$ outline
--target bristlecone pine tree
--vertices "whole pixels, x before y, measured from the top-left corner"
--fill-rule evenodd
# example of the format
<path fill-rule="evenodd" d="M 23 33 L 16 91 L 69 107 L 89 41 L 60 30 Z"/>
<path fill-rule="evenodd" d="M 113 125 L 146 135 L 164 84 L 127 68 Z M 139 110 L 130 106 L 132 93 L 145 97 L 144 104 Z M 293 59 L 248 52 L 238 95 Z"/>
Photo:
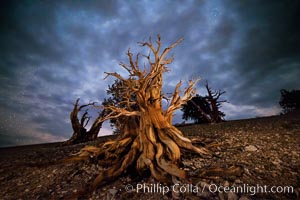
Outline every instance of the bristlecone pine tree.
<path fill-rule="evenodd" d="M 211 123 L 210 113 L 211 113 L 210 105 L 206 98 L 207 97 L 200 96 L 199 94 L 195 94 L 197 95 L 195 96 L 185 104 L 182 106 L 181 111 L 183 112 L 182 119 L 187 120 L 191 119 L 192 120 L 197 124 L 207 123 Z"/>
<path fill-rule="evenodd" d="M 208 86 L 208 82 L 206 82 L 206 87 L 208 95 L 207 94 L 206 98 L 210 105 L 211 113 L 210 112 L 211 121 L 212 123 L 216 123 L 220 122 L 224 120 L 225 113 L 224 113 L 220 111 L 221 103 L 228 102 L 225 100 L 220 101 L 219 99 L 221 95 L 225 93 L 225 91 L 217 90 L 219 91 L 212 91 L 210 87 Z"/>
<path fill-rule="evenodd" d="M 181 149 L 188 150 L 204 156 L 211 156 L 210 151 L 205 148 L 194 146 L 191 140 L 183 136 L 182 132 L 172 125 L 172 116 L 175 110 L 179 109 L 182 105 L 192 98 L 195 93 L 194 87 L 198 80 L 194 80 L 189 82 L 187 87 L 181 96 L 179 89 L 181 85 L 181 80 L 176 86 L 172 95 L 168 97 L 164 97 L 162 93 L 163 79 L 163 73 L 168 71 L 166 65 L 170 64 L 173 60 L 173 56 L 166 58 L 167 54 L 177 45 L 184 40 L 182 39 L 178 40 L 170 46 L 162 50 L 161 39 L 159 35 L 156 41 L 157 45 L 153 45 L 150 38 L 148 42 L 143 42 L 139 43 L 141 46 L 149 48 L 151 53 L 145 57 L 146 62 L 149 66 L 142 70 L 139 65 L 140 54 L 136 54 L 135 59 L 129 49 L 127 55 L 129 60 L 129 64 L 120 63 L 120 66 L 128 72 L 129 76 L 125 77 L 116 72 L 110 73 L 106 72 L 107 76 L 112 76 L 116 78 L 121 82 L 119 90 L 122 100 L 119 104 L 125 104 L 128 106 L 109 105 L 103 107 L 111 111 L 103 118 L 98 120 L 98 123 L 108 120 L 125 116 L 126 118 L 123 129 L 116 140 L 106 142 L 99 147 L 95 147 L 87 146 L 80 151 L 78 157 L 73 159 L 81 160 L 93 158 L 97 160 L 99 164 L 108 167 L 108 169 L 100 172 L 92 184 L 93 189 L 107 181 L 110 181 L 122 174 L 130 167 L 130 169 L 135 168 L 138 173 L 142 174 L 147 171 L 157 180 L 163 183 L 172 183 L 172 178 L 187 179 L 187 173 L 179 167 L 181 155 Z M 169 98 L 169 104 L 166 110 L 162 110 L 162 98 Z"/>
<path fill-rule="evenodd" d="M 300 90 L 292 90 L 290 91 L 283 89 L 280 91 L 281 95 L 280 101 L 279 103 L 282 108 L 283 109 L 282 114 L 285 114 L 293 112 L 300 112 Z"/>
<path fill-rule="evenodd" d="M 102 119 L 105 115 L 106 114 L 106 110 L 104 108 L 101 112 L 100 111 L 98 116 L 94 121 L 92 125 L 88 131 L 86 127 L 90 121 L 91 117 L 88 113 L 88 109 L 87 108 L 91 106 L 95 106 L 95 102 L 93 102 L 79 106 L 79 99 L 80 101 L 79 97 L 75 102 L 74 107 L 70 115 L 71 124 L 72 124 L 73 133 L 72 137 L 68 140 L 64 142 L 64 145 L 69 145 L 81 143 L 94 140 L 96 139 L 101 128 L 103 123 Z M 80 121 L 78 117 L 84 108 L 86 108 L 86 109 L 81 116 Z"/>
<path fill-rule="evenodd" d="M 198 95 L 198 94 L 188 101 L 186 104 L 182 105 L 182 108 L 183 114 L 182 118 L 186 120 L 190 119 L 194 120 L 195 123 L 218 123 L 224 121 L 225 112 L 220 111 L 221 104 L 228 101 L 224 100 L 219 100 L 220 96 L 226 92 L 220 90 L 216 91 L 212 91 L 210 87 L 209 88 L 208 83 L 207 81 L 205 86 L 207 91 L 207 95 L 206 96 L 202 96 Z"/>

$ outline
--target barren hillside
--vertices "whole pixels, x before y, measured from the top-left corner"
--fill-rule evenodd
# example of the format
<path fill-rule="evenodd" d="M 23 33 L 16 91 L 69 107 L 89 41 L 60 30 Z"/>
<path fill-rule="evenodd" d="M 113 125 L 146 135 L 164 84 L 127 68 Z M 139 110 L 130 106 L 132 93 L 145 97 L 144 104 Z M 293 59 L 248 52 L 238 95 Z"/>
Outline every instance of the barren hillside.
<path fill-rule="evenodd" d="M 99 188 L 95 192 L 84 197 L 94 199 L 173 199 L 239 199 L 243 200 L 250 199 L 294 199 L 299 198 L 300 178 L 300 118 L 298 114 L 279 116 L 232 121 L 210 125 L 186 125 L 178 128 L 186 135 L 201 140 L 200 145 L 204 145 L 215 153 L 210 159 L 200 157 L 186 152 L 183 157 L 183 167 L 192 174 L 201 174 L 202 169 L 213 167 L 221 167 L 229 170 L 231 166 L 239 166 L 244 172 L 238 176 L 210 176 L 194 179 L 190 186 L 202 189 L 198 191 L 184 191 L 180 193 L 170 191 L 165 194 L 160 189 L 164 186 L 147 177 L 139 177 L 132 172 L 106 185 Z M 101 168 L 95 163 L 65 163 L 61 161 L 72 156 L 87 144 L 83 144 L 64 147 L 60 143 L 46 144 L 4 148 L 0 148 L 0 199 L 64 199 L 75 198 L 74 194 L 87 186 L 95 177 Z M 226 186 L 231 189 L 240 186 L 249 190 L 240 191 L 220 192 L 214 191 L 213 186 Z M 144 191 L 137 188 L 141 185 L 146 186 L 150 189 L 157 185 L 156 190 Z M 88 144 L 95 145 L 113 137 L 105 137 Z M 265 186 L 268 192 L 259 191 L 258 186 Z M 287 191 L 286 186 L 293 186 L 293 193 Z M 272 186 L 276 186 L 277 192 L 270 191 Z"/>

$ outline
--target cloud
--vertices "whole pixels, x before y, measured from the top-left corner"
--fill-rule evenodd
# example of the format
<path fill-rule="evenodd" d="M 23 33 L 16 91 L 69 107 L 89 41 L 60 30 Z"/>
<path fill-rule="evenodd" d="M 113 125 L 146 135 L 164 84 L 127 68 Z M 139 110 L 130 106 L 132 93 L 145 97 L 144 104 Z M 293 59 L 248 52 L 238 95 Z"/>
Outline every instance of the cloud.
<path fill-rule="evenodd" d="M 226 103 L 222 104 L 222 112 L 223 110 L 226 114 L 226 119 L 229 120 L 240 119 L 240 118 L 244 119 L 256 117 L 261 117 L 278 115 L 280 113 L 280 109 L 279 106 L 261 107 L 250 105 L 236 105 L 229 103 Z"/>
<path fill-rule="evenodd" d="M 254 1 L 245 3 L 235 4 L 235 12 L 239 14 L 240 23 L 247 23 L 240 31 L 240 39 L 241 45 L 236 49 L 234 63 L 238 67 L 235 67 L 235 76 L 237 84 L 236 88 L 231 94 L 232 102 L 237 103 L 240 101 L 249 104 L 254 104 L 260 106 L 267 106 L 273 98 L 273 105 L 279 97 L 279 90 L 282 88 L 298 88 L 299 90 L 300 85 L 297 81 L 299 74 L 300 56 L 300 41 L 298 35 L 300 34 L 299 21 L 295 18 L 298 12 L 299 2 L 295 1 L 291 1 L 287 3 L 280 1 L 274 1 L 271 5 L 266 3 L 258 4 Z"/>
<path fill-rule="evenodd" d="M 100 101 L 105 97 L 106 86 L 112 83 L 113 79 L 102 80 L 106 71 L 117 71 L 122 74 L 127 73 L 118 66 L 119 61 L 127 62 L 126 51 L 130 47 L 133 53 L 148 51 L 138 46 L 137 42 L 147 40 L 150 35 L 154 40 L 157 34 L 161 34 L 163 44 L 167 46 L 181 37 L 185 38 L 184 42 L 177 46 L 173 51 L 175 59 L 170 67 L 172 71 L 164 76 L 164 92 L 172 92 L 176 83 L 181 79 L 185 82 L 200 75 L 203 79 L 197 86 L 199 92 L 203 93 L 204 81 L 208 80 L 212 88 L 225 90 L 224 98 L 231 103 L 223 107 L 228 119 L 261 116 L 265 113 L 273 115 L 279 100 L 279 89 L 299 89 L 300 64 L 299 53 L 300 48 L 298 11 L 300 6 L 298 1 L 276 1 L 272 3 L 251 1 L 234 2 L 230 1 L 150 1 L 133 1 L 127 2 L 115 0 L 109 2 L 99 1 L 56 1 L 51 3 L 38 1 L 30 2 L 11 1 L 3 3 L 0 9 L 0 98 L 2 118 L 0 126 L 5 138 L 0 137 L 3 144 L 19 144 L 16 139 L 32 143 L 57 140 L 70 137 L 72 132 L 68 116 L 77 97 L 81 97 L 81 102 Z M 174 123 L 182 121 L 179 111 L 174 119 Z M 19 126 L 13 126 L 15 121 L 12 116 L 17 116 Z M 20 127 L 26 127 L 26 133 Z M 104 132 L 109 130 L 107 125 Z"/>

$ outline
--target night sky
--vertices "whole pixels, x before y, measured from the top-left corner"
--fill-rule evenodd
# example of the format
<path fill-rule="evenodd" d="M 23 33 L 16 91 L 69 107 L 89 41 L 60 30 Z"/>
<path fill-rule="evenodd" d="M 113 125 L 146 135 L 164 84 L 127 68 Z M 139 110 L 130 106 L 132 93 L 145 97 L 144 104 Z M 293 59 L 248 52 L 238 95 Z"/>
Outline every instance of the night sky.
<path fill-rule="evenodd" d="M 227 120 L 274 115 L 280 112 L 278 103 L 280 96 L 280 89 L 300 89 L 300 23 L 297 15 L 300 9 L 299 1 L 280 0 L 276 1 L 222 1 L 203 0 L 185 1 L 135 0 L 103 1 L 25 1 L 1 1 L 0 14 L 0 146 L 6 146 L 61 141 L 69 138 L 72 132 L 69 116 L 76 98 L 80 97 L 83 104 L 92 100 L 101 102 L 106 95 L 107 85 L 113 82 L 112 78 L 103 80 L 105 71 L 117 71 L 122 74 L 127 73 L 118 66 L 120 61 L 127 62 L 126 52 L 129 47 L 135 54 L 142 49 L 136 43 L 160 34 L 165 47 L 183 36 L 185 40 L 173 50 L 175 61 L 169 66 L 172 71 L 164 76 L 164 91 L 171 92 L 177 82 L 181 79 L 185 82 L 200 75 L 202 79 L 197 85 L 198 93 L 205 95 L 204 84 L 207 79 L 212 88 L 226 91 L 222 98 L 229 101 L 221 109 L 225 112 Z M 107 125 L 100 131 L 100 135 L 110 133 L 109 125 Z M 181 123 L 181 115 L 178 111 L 173 123 Z"/>

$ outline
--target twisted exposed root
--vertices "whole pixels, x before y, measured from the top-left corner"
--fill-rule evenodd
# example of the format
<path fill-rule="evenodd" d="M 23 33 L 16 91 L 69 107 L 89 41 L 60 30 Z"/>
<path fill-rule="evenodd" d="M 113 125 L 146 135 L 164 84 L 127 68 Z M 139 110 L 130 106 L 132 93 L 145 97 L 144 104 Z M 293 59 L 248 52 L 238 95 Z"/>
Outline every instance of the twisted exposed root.
<path fill-rule="evenodd" d="M 181 132 L 172 126 L 162 129 L 158 129 L 151 126 L 146 126 L 147 128 L 141 132 L 132 134 L 127 134 L 128 137 L 121 137 L 114 141 L 107 141 L 99 147 L 94 147 L 88 146 L 83 148 L 73 160 L 86 160 L 92 158 L 97 159 L 99 164 L 107 166 L 110 164 L 111 167 L 107 170 L 101 171 L 92 184 L 90 189 L 94 190 L 98 186 L 119 176 L 131 166 L 135 167 L 138 173 L 142 174 L 146 170 L 148 169 L 153 177 L 157 180 L 163 183 L 172 183 L 172 177 L 176 177 L 180 179 L 186 179 L 188 176 L 186 172 L 179 168 L 180 157 L 181 155 L 180 148 L 198 153 L 201 155 L 204 154 L 211 155 L 207 149 L 194 146 L 191 141 L 183 136 Z"/>
<path fill-rule="evenodd" d="M 157 149 L 156 160 L 157 163 L 159 168 L 163 169 L 164 171 L 169 173 L 171 175 L 179 177 L 184 179 L 186 178 L 186 174 L 184 170 L 179 169 L 177 165 L 173 163 L 169 162 L 171 161 L 166 161 L 163 157 L 163 148 L 162 144 L 158 144 L 160 143 L 156 144 Z"/>
<path fill-rule="evenodd" d="M 98 156 L 101 152 L 100 148 L 92 146 L 87 146 L 83 148 L 77 153 L 72 155 L 74 155 L 75 156 L 64 160 L 63 160 L 64 162 L 81 161 L 90 159 L 90 158 Z"/>
<path fill-rule="evenodd" d="M 174 161 L 178 161 L 178 158 L 179 160 L 181 153 L 180 155 L 180 150 L 177 144 L 167 135 L 160 130 L 157 130 L 160 141 L 168 148 L 169 152 L 167 152 L 167 155 L 170 160 Z"/>
<path fill-rule="evenodd" d="M 166 129 L 165 128 L 164 133 L 165 133 L 173 139 L 179 147 L 194 152 L 198 153 L 200 156 L 207 157 L 211 157 L 212 155 L 212 154 L 208 149 L 201 147 L 197 147 L 192 144 L 192 141 L 179 134 L 181 132 L 174 127 Z"/>
<path fill-rule="evenodd" d="M 114 179 L 127 169 L 127 167 L 131 165 L 136 158 L 137 153 L 138 151 L 136 147 L 136 146 L 133 145 L 131 149 L 127 155 L 125 156 L 123 160 L 116 165 L 111 168 L 107 170 L 103 171 L 97 176 L 92 185 L 92 189 L 94 190 L 99 184 L 109 179 Z"/>
<path fill-rule="evenodd" d="M 145 164 L 149 167 L 151 174 L 155 179 L 163 183 L 170 183 L 170 177 L 168 173 L 160 168 L 156 166 L 155 165 L 152 161 L 148 159 L 144 159 Z"/>
<path fill-rule="evenodd" d="M 205 169 L 200 173 L 195 176 L 200 177 L 211 177 L 215 176 L 222 177 L 237 176 L 241 176 L 244 172 L 244 170 L 242 166 L 237 165 L 233 165 L 226 169 L 218 167 Z"/>

